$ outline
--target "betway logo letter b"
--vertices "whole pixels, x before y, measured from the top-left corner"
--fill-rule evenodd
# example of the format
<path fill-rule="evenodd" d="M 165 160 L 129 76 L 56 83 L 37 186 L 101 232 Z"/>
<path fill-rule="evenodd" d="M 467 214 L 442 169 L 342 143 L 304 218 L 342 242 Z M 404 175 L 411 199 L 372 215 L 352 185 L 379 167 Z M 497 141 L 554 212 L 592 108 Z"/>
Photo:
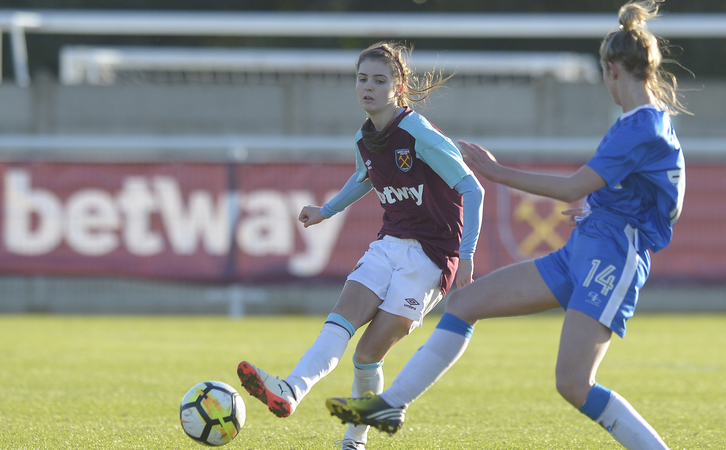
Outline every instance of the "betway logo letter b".
<path fill-rule="evenodd" d="M 23 255 L 38 255 L 48 253 L 60 244 L 63 234 L 63 208 L 59 201 L 51 192 L 40 189 L 31 189 L 30 176 L 28 172 L 20 170 L 9 170 L 5 176 L 5 183 L 4 214 L 6 218 L 3 236 L 5 247 L 11 252 Z M 33 227 L 33 214 L 37 217 L 37 226 Z"/>

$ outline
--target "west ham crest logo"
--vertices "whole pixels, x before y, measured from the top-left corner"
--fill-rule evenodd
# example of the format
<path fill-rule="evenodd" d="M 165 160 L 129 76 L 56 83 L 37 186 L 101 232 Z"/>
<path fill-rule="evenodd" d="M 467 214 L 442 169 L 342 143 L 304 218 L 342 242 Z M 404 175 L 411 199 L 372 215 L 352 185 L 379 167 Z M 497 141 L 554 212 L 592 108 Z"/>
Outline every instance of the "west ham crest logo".
<path fill-rule="evenodd" d="M 395 151 L 396 164 L 399 169 L 404 172 L 408 172 L 412 167 L 412 157 L 409 149 L 399 149 Z"/>
<path fill-rule="evenodd" d="M 562 215 L 561 211 L 571 208 L 580 207 L 580 205 L 571 205 L 558 201 L 529 194 L 498 185 L 496 189 L 497 197 L 497 207 L 498 229 L 500 238 L 510 256 L 516 261 L 526 260 L 545 255 L 562 247 L 566 242 L 572 231 L 571 227 L 567 224 L 568 216 Z"/>

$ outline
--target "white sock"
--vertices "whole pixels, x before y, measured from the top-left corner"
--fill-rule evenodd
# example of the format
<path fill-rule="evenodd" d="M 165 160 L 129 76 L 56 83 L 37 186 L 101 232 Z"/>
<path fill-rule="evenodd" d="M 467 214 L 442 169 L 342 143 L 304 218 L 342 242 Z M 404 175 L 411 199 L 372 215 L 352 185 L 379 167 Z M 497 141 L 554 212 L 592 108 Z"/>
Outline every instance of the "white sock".
<path fill-rule="evenodd" d="M 464 352 L 470 340 L 468 336 L 437 327 L 426 342 L 409 360 L 393 382 L 392 386 L 380 395 L 391 406 L 407 408 L 411 403 L 428 389 L 455 363 Z"/>
<path fill-rule="evenodd" d="M 379 394 L 383 391 L 384 383 L 384 377 L 382 367 L 382 362 L 379 364 L 361 365 L 354 362 L 354 378 L 352 390 L 352 397 L 357 398 L 361 397 L 367 392 L 371 391 L 375 394 Z M 357 442 L 365 444 L 367 441 L 367 435 L 370 427 L 365 425 L 356 425 L 350 424 L 344 435 L 343 439 L 351 439 Z M 367 368 L 361 369 L 360 366 L 365 367 L 375 366 L 375 368 Z"/>
<path fill-rule="evenodd" d="M 346 349 L 351 335 L 346 329 L 336 324 L 326 322 L 315 342 L 304 354 L 288 377 L 284 380 L 293 388 L 296 399 L 299 403 L 313 386 L 335 368 Z"/>
<path fill-rule="evenodd" d="M 667 446 L 656 432 L 623 397 L 611 390 L 611 397 L 601 415 L 595 421 L 608 430 L 612 437 L 616 440 L 628 450 L 668 450 Z"/>

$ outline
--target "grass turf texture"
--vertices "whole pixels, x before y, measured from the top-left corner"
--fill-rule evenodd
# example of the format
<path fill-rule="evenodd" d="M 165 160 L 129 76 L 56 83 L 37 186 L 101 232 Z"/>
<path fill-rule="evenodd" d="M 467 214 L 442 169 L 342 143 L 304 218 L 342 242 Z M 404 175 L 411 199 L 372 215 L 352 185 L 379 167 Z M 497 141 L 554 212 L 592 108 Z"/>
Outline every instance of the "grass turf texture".
<path fill-rule="evenodd" d="M 290 419 L 277 419 L 240 387 L 234 371 L 240 359 L 247 359 L 274 374 L 286 375 L 318 334 L 324 317 L 247 317 L 238 321 L 223 317 L 120 317 L 24 315 L 0 317 L 0 382 L 4 389 L 0 401 L 0 449 L 195 449 L 201 446 L 185 436 L 178 422 L 179 402 L 188 389 L 200 381 L 219 380 L 238 388 L 247 406 L 247 421 L 239 436 L 225 448 L 248 449 L 332 449 L 332 442 L 341 438 L 345 428 L 329 415 L 323 404 L 326 397 L 348 395 L 352 379 L 351 358 L 355 343 L 351 343 L 338 368 L 314 388 Z M 367 449 L 619 449 L 607 433 L 560 399 L 554 388 L 554 366 L 562 315 L 556 313 L 523 318 L 500 319 L 479 323 L 466 354 L 439 382 L 410 408 L 403 430 L 392 438 L 373 430 Z M 693 315 L 640 315 L 629 321 L 627 339 L 615 338 L 599 372 L 598 381 L 622 394 L 651 422 L 672 449 L 724 449 L 726 435 L 726 314 Z M 426 324 L 397 346 L 386 359 L 387 387 L 411 354 L 426 340 L 439 317 L 428 317 Z"/>

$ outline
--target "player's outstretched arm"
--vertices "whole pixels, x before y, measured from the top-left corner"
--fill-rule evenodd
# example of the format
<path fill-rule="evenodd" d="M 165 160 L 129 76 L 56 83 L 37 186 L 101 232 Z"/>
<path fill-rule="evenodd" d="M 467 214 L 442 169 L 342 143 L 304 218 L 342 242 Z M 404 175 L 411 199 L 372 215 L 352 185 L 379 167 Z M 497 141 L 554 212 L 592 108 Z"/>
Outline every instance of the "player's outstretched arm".
<path fill-rule="evenodd" d="M 591 167 L 584 165 L 574 173 L 568 176 L 535 173 L 514 169 L 500 165 L 489 151 L 478 145 L 463 141 L 459 142 L 467 164 L 486 178 L 491 181 L 533 194 L 548 197 L 570 203 L 578 200 L 606 185 L 605 180 Z"/>

